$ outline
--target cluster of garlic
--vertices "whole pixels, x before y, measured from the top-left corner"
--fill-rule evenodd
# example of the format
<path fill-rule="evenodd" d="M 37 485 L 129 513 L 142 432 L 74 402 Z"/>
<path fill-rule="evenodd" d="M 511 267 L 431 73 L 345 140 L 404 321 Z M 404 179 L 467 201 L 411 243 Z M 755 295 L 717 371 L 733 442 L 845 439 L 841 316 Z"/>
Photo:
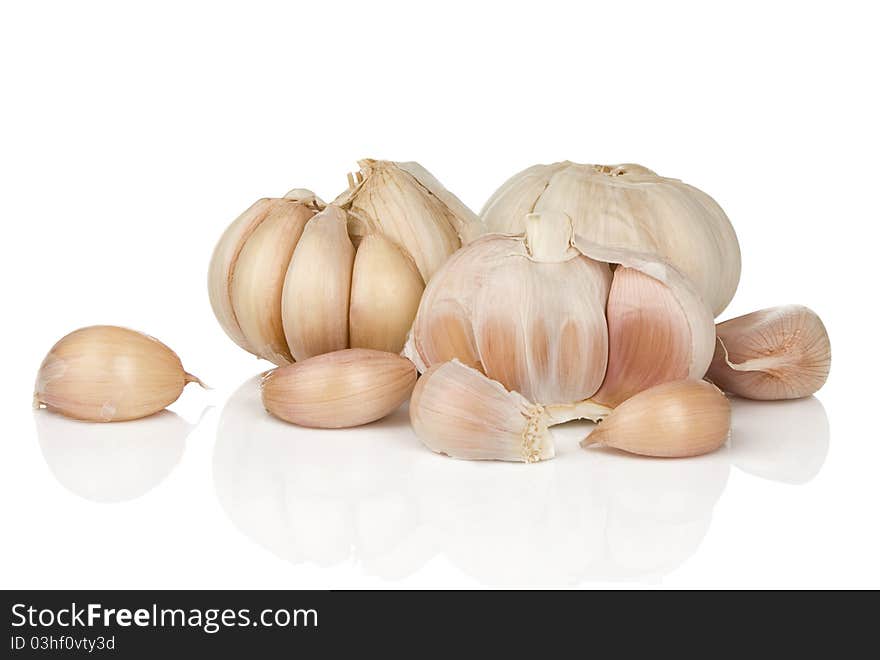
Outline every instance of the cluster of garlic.
<path fill-rule="evenodd" d="M 567 162 L 532 167 L 512 177 L 492 196 L 478 218 L 419 164 L 364 160 L 345 191 L 328 205 L 308 190 L 295 189 L 282 198 L 260 199 L 226 230 L 214 251 L 209 270 L 209 295 L 215 313 L 226 333 L 241 347 L 280 366 L 262 376 L 263 407 L 280 419 L 307 427 L 336 428 L 364 424 L 384 417 L 409 398 L 413 430 L 430 450 L 460 458 L 535 462 L 555 456 L 551 426 L 577 418 L 601 422 L 582 446 L 607 446 L 650 456 L 685 457 L 712 451 L 725 443 L 730 431 L 730 406 L 723 392 L 763 400 L 808 397 L 823 385 L 830 369 L 830 344 L 822 321 L 806 307 L 788 306 L 764 310 L 715 325 L 714 317 L 730 303 L 740 278 L 740 253 L 735 233 L 722 210 L 706 193 L 637 165 L 597 166 Z M 79 419 L 111 422 L 153 414 L 176 399 L 187 382 L 201 382 L 184 371 L 175 353 L 154 339 L 127 329 L 103 326 L 79 330 L 61 340 L 46 357 L 38 375 L 34 402 Z"/>
<path fill-rule="evenodd" d="M 740 251 L 735 233 L 723 210 L 706 194 L 679 181 L 662 177 L 639 165 L 596 166 L 565 162 L 531 167 L 508 180 L 486 203 L 481 218 L 491 233 L 456 252 L 426 288 L 405 351 L 423 373 L 409 406 L 413 426 L 426 445 L 435 451 L 460 458 L 538 461 L 555 455 L 549 426 L 579 417 L 602 421 L 582 446 L 607 446 L 650 456 L 681 457 L 706 453 L 724 444 L 730 432 L 730 405 L 721 390 L 758 400 L 806 397 L 824 385 L 830 366 L 830 344 L 822 322 L 807 308 L 792 306 L 764 310 L 714 326 L 713 318 L 732 300 L 740 276 Z"/>
<path fill-rule="evenodd" d="M 446 259 L 468 239 L 481 233 L 479 219 L 419 164 L 363 160 L 357 173 L 349 176 L 349 188 L 327 205 L 308 190 L 294 189 L 283 198 L 260 199 L 228 227 L 216 247 L 209 268 L 208 288 L 213 311 L 225 331 L 241 347 L 280 366 L 345 348 L 364 348 L 397 353 L 401 350 L 425 285 Z"/>

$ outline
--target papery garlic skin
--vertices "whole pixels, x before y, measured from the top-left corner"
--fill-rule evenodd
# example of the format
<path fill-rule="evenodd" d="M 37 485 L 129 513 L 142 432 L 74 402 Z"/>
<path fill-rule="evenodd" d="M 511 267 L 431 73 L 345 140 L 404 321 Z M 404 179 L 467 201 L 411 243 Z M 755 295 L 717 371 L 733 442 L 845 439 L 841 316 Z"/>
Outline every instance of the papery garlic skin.
<path fill-rule="evenodd" d="M 417 164 L 365 159 L 357 162 L 361 169 L 356 174 L 349 189 L 338 196 L 333 203 L 345 209 L 350 215 L 349 231 L 355 244 L 363 236 L 373 233 L 381 233 L 400 246 L 412 257 L 424 281 L 428 281 L 449 256 L 461 246 L 463 236 L 468 237 L 481 232 L 479 219 L 433 177 Z"/>
<path fill-rule="evenodd" d="M 513 243 L 503 267 L 493 269 L 485 275 L 485 283 L 474 299 L 473 327 L 477 350 L 484 372 L 510 390 L 519 392 L 531 401 L 552 403 L 589 398 L 602 383 L 607 363 L 608 341 L 604 312 L 611 276 L 609 267 L 586 257 L 570 246 L 571 224 L 567 216 L 560 214 L 531 215 L 525 240 Z"/>
<path fill-rule="evenodd" d="M 344 428 L 362 425 L 383 418 L 398 408 L 411 394 L 417 378 L 415 366 L 407 359 L 386 352 L 356 348 L 327 353 L 293 364 L 277 368 L 264 375 L 261 384 L 261 393 L 264 406 L 270 413 L 284 420 L 301 426 L 321 428 Z"/>
<path fill-rule="evenodd" d="M 780 400 L 806 397 L 818 391 L 826 381 L 830 370 L 831 358 L 830 340 L 821 319 L 809 308 L 798 305 L 785 305 L 761 310 L 719 323 L 716 327 L 718 342 L 712 363 L 706 377 L 723 390 L 745 398 L 761 400 Z"/>
<path fill-rule="evenodd" d="M 602 166 L 565 161 L 547 165 L 535 165 L 513 176 L 496 191 L 483 207 L 481 217 L 488 231 L 515 234 L 524 232 L 526 215 L 533 212 L 558 211 L 570 215 L 577 235 L 597 244 L 655 255 L 666 260 L 694 282 L 700 294 L 717 316 L 728 305 L 736 290 L 740 278 L 741 258 L 736 235 L 726 215 L 713 199 L 701 191 L 678 180 L 659 176 L 647 168 L 633 164 Z"/>
<path fill-rule="evenodd" d="M 261 199 L 241 215 L 224 233 L 214 251 L 208 275 L 208 289 L 213 310 L 225 331 L 241 348 L 280 365 L 348 347 L 362 347 L 399 352 L 403 346 L 425 283 L 446 259 L 465 242 L 484 233 L 478 217 L 417 163 L 363 160 L 360 171 L 349 177 L 349 188 L 328 206 L 307 189 L 293 189 L 283 198 Z M 321 232 L 309 230 L 313 223 L 324 227 Z"/>
<path fill-rule="evenodd" d="M 531 463 L 551 458 L 555 455 L 554 443 L 548 429 L 549 420 L 542 406 L 533 404 L 518 393 L 508 391 L 499 383 L 489 379 L 479 372 L 455 360 L 432 367 L 419 379 L 410 402 L 410 417 L 415 433 L 430 450 L 455 458 L 473 460 L 499 460 Z"/>
<path fill-rule="evenodd" d="M 643 391 L 622 403 L 581 442 L 582 447 L 602 446 L 647 456 L 671 458 L 695 456 L 714 451 L 725 444 L 730 434 L 731 411 L 729 402 L 720 390 L 706 381 L 680 380 L 661 384 Z"/>
<path fill-rule="evenodd" d="M 113 326 L 91 326 L 74 331 L 57 342 L 44 359 L 38 372 L 34 394 L 34 404 L 79 420 L 101 422 L 123 421 L 141 418 L 158 412 L 177 400 L 186 384 L 192 382 L 203 385 L 199 379 L 185 372 L 178 356 L 168 347 L 152 337 L 130 329 Z"/>

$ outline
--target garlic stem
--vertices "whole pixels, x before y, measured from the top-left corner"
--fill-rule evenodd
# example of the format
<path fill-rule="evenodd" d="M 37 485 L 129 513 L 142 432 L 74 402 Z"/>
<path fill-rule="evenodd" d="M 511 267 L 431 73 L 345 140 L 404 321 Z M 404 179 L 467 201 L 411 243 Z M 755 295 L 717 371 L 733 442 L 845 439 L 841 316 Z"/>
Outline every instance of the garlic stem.
<path fill-rule="evenodd" d="M 204 389 L 208 390 L 213 389 L 207 385 L 200 379 L 192 374 L 188 372 L 184 372 L 185 383 L 195 383 Z"/>

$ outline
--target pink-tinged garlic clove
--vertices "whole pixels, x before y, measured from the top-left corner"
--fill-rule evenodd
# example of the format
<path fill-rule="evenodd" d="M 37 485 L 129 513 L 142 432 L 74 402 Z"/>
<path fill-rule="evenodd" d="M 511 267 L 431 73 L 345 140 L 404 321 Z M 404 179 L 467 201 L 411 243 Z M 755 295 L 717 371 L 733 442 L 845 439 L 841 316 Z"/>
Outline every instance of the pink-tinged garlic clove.
<path fill-rule="evenodd" d="M 612 408 L 641 391 L 658 384 L 681 379 L 698 379 L 703 377 L 711 361 L 714 344 L 714 323 L 711 312 L 687 279 L 672 267 L 650 255 L 602 247 L 579 238 L 575 242 L 581 251 L 596 259 L 616 264 L 606 310 L 609 333 L 609 349 L 608 366 L 603 384 L 591 400 Z"/>
<path fill-rule="evenodd" d="M 178 399 L 184 387 L 191 382 L 204 386 L 199 379 L 184 371 L 179 357 L 163 343 L 148 335 L 125 328 L 113 326 L 91 326 L 74 331 L 57 342 L 44 359 L 38 372 L 34 394 L 34 404 L 79 420 L 101 422 L 123 421 L 141 418 L 158 412 Z"/>
<path fill-rule="evenodd" d="M 821 319 L 809 308 L 798 305 L 786 305 L 758 311 L 720 323 L 716 327 L 718 342 L 713 360 L 706 377 L 724 390 L 742 397 L 760 400 L 776 400 L 802 398 L 817 392 L 826 382 L 830 370 L 831 356 L 830 340 Z"/>
<path fill-rule="evenodd" d="M 362 425 L 383 418 L 398 408 L 411 395 L 417 376 L 415 366 L 407 359 L 391 353 L 361 348 L 354 348 L 324 354 L 269 371 L 262 379 L 261 388 L 263 404 L 268 411 L 277 417 L 301 426 L 323 428 L 344 428 Z"/>
<path fill-rule="evenodd" d="M 695 380 L 680 380 L 661 384 L 640 392 L 614 409 L 580 445 L 585 448 L 594 446 L 609 447 L 636 454 L 669 458 L 694 456 L 711 452 L 724 445 L 730 434 L 731 407 L 724 394 L 709 382 Z"/>

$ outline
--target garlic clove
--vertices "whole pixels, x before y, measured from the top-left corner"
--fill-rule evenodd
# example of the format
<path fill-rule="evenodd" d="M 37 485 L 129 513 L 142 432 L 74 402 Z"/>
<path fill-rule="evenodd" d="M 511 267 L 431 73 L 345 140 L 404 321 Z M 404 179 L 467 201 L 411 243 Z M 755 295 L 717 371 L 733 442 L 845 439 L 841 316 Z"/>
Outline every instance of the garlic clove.
<path fill-rule="evenodd" d="M 354 260 L 350 301 L 349 319 L 350 343 L 351 347 L 367 348 L 395 353 L 401 353 L 412 321 L 415 316 L 424 287 L 422 279 L 412 260 L 390 241 L 380 234 L 370 234 L 363 239 L 357 249 Z"/>
<path fill-rule="evenodd" d="M 636 454 L 658 457 L 686 457 L 709 453 L 724 445 L 730 434 L 730 404 L 721 391 L 708 382 L 693 380 L 679 380 L 661 384 L 643 391 L 622 403 L 581 442 L 582 447 L 609 447 Z"/>
<path fill-rule="evenodd" d="M 302 426 L 322 428 L 342 428 L 362 425 L 382 418 L 394 411 L 410 396 L 417 378 L 416 369 L 410 361 L 395 354 L 360 348 L 353 348 L 320 355 L 270 371 L 263 377 L 261 387 L 263 404 L 270 413 L 282 419 Z"/>
<path fill-rule="evenodd" d="M 214 250 L 209 268 L 208 279 L 209 298 L 214 313 L 224 330 L 235 343 L 249 352 L 254 352 L 245 338 L 235 317 L 229 290 L 234 270 L 243 245 L 267 215 L 272 207 L 277 204 L 278 200 L 263 198 L 256 202 L 236 219 L 224 232 Z"/>
<path fill-rule="evenodd" d="M 455 360 L 431 367 L 417 382 L 410 404 L 410 418 L 416 434 L 430 450 L 455 458 L 475 460 L 496 460 L 534 462 L 551 458 L 555 455 L 553 440 L 548 428 L 548 419 L 542 406 L 533 404 L 518 393 L 508 391 L 499 383 L 488 378 L 478 371 Z"/>
<path fill-rule="evenodd" d="M 250 350 L 258 356 L 277 364 L 286 364 L 293 360 L 286 343 L 281 316 L 281 299 L 286 269 L 306 225 L 314 215 L 314 209 L 298 203 L 280 200 L 269 208 L 264 219 L 253 231 L 241 248 L 232 273 L 230 296 L 236 320 Z"/>
<path fill-rule="evenodd" d="M 811 395 L 820 389 L 826 381 L 830 370 L 831 354 L 829 337 L 821 319 L 809 308 L 797 305 L 787 305 L 761 310 L 720 323 L 716 327 L 718 342 L 713 360 L 706 377 L 724 390 L 746 398 L 762 400 L 794 399 Z"/>
<path fill-rule="evenodd" d="M 688 376 L 691 353 L 691 336 L 689 323 L 671 290 L 660 282 L 634 269 L 620 266 L 615 270 L 607 306 L 607 319 L 609 331 L 609 360 L 604 384 L 594 398 L 612 407 L 649 387 L 664 382 L 683 379 Z"/>
<path fill-rule="evenodd" d="M 283 329 L 292 357 L 298 361 L 317 355 L 348 348 L 348 321 L 354 250 L 346 229 L 346 213 L 338 207 L 330 205 L 311 219 L 304 231 L 287 269 L 279 308 L 283 322 Z"/>
<path fill-rule="evenodd" d="M 609 338 L 608 366 L 602 386 L 592 397 L 593 401 L 613 408 L 642 390 L 667 381 L 702 378 L 711 360 L 714 348 L 714 321 L 711 313 L 688 280 L 670 266 L 652 256 L 599 246 L 579 237 L 574 241 L 582 252 L 599 260 L 616 264 L 606 309 Z"/>
<path fill-rule="evenodd" d="M 530 168 L 513 176 L 490 198 L 480 215 L 489 232 L 523 232 L 525 214 L 529 212 L 559 211 L 570 215 L 577 235 L 596 243 L 655 255 L 669 262 L 694 282 L 700 294 L 715 314 L 720 313 L 732 299 L 740 277 L 741 257 L 736 235 L 728 218 L 718 204 L 707 194 L 678 180 L 660 176 L 645 167 L 633 164 L 607 166 L 564 162 Z"/>
<path fill-rule="evenodd" d="M 168 347 L 154 338 L 134 330 L 113 326 L 92 326 L 77 330 L 67 335 L 54 345 L 41 364 L 35 384 L 34 403 L 72 418 L 88 421 L 103 422 L 132 420 L 156 413 L 177 400 L 186 384 L 192 381 L 204 386 L 199 379 L 185 372 L 178 356 Z"/>
<path fill-rule="evenodd" d="M 416 176 L 398 163 L 368 159 L 359 161 L 360 168 L 355 177 L 350 177 L 350 188 L 339 196 L 334 203 L 349 212 L 349 230 L 355 243 L 369 233 L 381 233 L 404 249 L 414 260 L 423 279 L 426 283 L 453 252 L 460 248 L 462 235 L 471 236 L 476 231 L 466 228 L 479 222 L 471 212 L 469 217 L 462 217 L 464 206 L 460 201 L 451 208 L 443 201 L 450 199 L 451 193 L 444 191 L 439 197 L 431 188 L 439 192 L 439 183 L 413 162 L 404 165 L 419 176 Z"/>
<path fill-rule="evenodd" d="M 533 401 L 550 404 L 586 399 L 596 392 L 604 379 L 608 350 L 608 334 L 605 318 L 605 307 L 610 279 L 609 267 L 586 257 L 571 247 L 571 222 L 564 214 L 529 215 L 526 241 L 515 244 L 520 253 L 512 252 L 504 266 L 492 269 L 485 275 L 485 284 L 474 300 L 473 327 L 480 361 L 487 376 Z"/>

